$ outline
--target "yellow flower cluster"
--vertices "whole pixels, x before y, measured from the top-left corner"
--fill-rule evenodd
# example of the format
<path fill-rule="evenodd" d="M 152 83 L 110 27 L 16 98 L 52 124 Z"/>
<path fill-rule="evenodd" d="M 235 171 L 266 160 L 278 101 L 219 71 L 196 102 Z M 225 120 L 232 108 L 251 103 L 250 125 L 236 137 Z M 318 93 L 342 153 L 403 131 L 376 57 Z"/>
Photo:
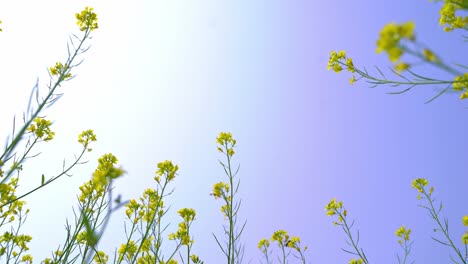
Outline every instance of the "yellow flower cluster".
<path fill-rule="evenodd" d="M 260 240 L 258 244 L 258 249 L 262 250 L 263 253 L 267 253 L 268 248 L 270 245 L 270 241 L 268 239 L 264 239 L 264 238 Z"/>
<path fill-rule="evenodd" d="M 431 50 L 427 49 L 423 49 L 423 56 L 427 61 L 432 62 L 436 62 L 440 61 L 439 59 Z"/>
<path fill-rule="evenodd" d="M 173 165 L 172 161 L 166 160 L 166 161 L 158 163 L 157 165 L 158 169 L 155 173 L 156 174 L 155 178 L 154 178 L 156 182 L 160 183 L 161 177 L 161 176 L 165 175 L 166 177 L 166 181 L 169 182 L 173 180 L 178 170 L 178 165 Z"/>
<path fill-rule="evenodd" d="M 274 232 L 271 238 L 271 241 L 274 242 L 276 241 L 278 244 L 282 244 L 286 243 L 289 239 L 289 237 L 288 233 L 284 230 L 278 230 Z"/>
<path fill-rule="evenodd" d="M 119 168 L 113 167 L 118 161 L 116 157 L 111 153 L 107 153 L 109 154 L 105 154 L 98 159 L 98 163 L 99 163 L 97 168 L 93 174 L 92 180 L 97 189 L 105 189 L 109 183 L 110 180 L 113 180 L 123 175 L 125 171 Z"/>
<path fill-rule="evenodd" d="M 453 90 L 464 92 L 460 95 L 460 99 L 464 99 L 468 98 L 468 71 L 461 76 L 457 76 L 454 78 L 454 82 L 452 86 L 453 86 Z"/>
<path fill-rule="evenodd" d="M 63 78 L 63 81 L 72 77 L 72 75 L 70 72 L 70 68 L 68 64 L 63 65 L 61 62 L 57 62 L 55 65 L 55 66 L 49 68 L 49 71 L 52 76 L 58 76 L 59 78 Z"/>
<path fill-rule="evenodd" d="M 158 213 L 161 217 L 164 212 L 163 207 L 164 209 L 164 201 L 163 203 L 162 197 L 158 192 L 158 191 L 154 189 L 149 188 L 144 191 L 143 195 L 140 199 L 141 202 L 139 216 L 142 216 L 144 222 L 151 224 L 154 220 Z"/>
<path fill-rule="evenodd" d="M 284 250 L 284 248 L 289 248 L 293 249 L 299 253 L 303 259 L 304 260 L 303 252 L 307 250 L 307 247 L 303 247 L 301 250 L 300 243 L 300 238 L 296 236 L 294 236 L 290 237 L 286 230 L 278 230 L 273 233 L 271 238 L 270 239 L 270 240 L 264 238 L 260 240 L 257 246 L 267 257 L 268 253 L 267 252 L 270 245 L 270 241 L 273 242 L 277 242 L 278 246 L 279 247 Z"/>
<path fill-rule="evenodd" d="M 26 202 L 24 201 L 17 200 L 15 193 L 18 186 L 18 178 L 12 177 L 8 183 L 4 183 L 0 184 L 0 204 L 2 205 L 0 208 L 0 217 L 2 220 L 0 226 L 4 224 L 14 222 L 15 218 L 20 216 L 22 214 L 23 208 Z M 4 210 L 5 204 L 9 204 L 6 210 Z M 11 203 L 12 199 L 17 201 Z M 27 208 L 26 213 L 30 212 Z M 6 218 L 9 220 L 5 223 Z"/>
<path fill-rule="evenodd" d="M 334 197 L 326 206 L 325 208 L 327 212 L 327 216 L 331 216 L 335 215 L 337 211 L 343 207 L 343 205 L 342 201 L 336 202 L 336 200 Z"/>
<path fill-rule="evenodd" d="M 129 262 L 133 259 L 135 255 L 138 248 L 137 244 L 132 240 L 129 240 L 128 243 L 124 244 L 122 244 L 119 248 L 118 252 L 119 256 L 119 260 L 121 260 L 125 259 Z"/>
<path fill-rule="evenodd" d="M 97 141 L 96 136 L 93 131 L 94 130 L 85 130 L 87 131 L 83 131 L 78 137 L 78 142 L 82 144 L 89 152 L 93 150 L 90 148 L 88 148 L 88 146 L 91 141 L 93 142 Z"/>
<path fill-rule="evenodd" d="M 105 264 L 107 263 L 109 258 L 107 254 L 106 254 L 102 251 L 97 251 L 97 252 L 93 258 L 93 260 L 95 263 L 96 264 Z"/>
<path fill-rule="evenodd" d="M 299 246 L 300 240 L 300 238 L 295 236 L 291 237 L 289 235 L 286 230 L 279 230 L 274 232 L 271 238 L 272 243 L 273 242 L 277 241 L 278 245 L 296 249 L 296 250 L 300 250 Z M 263 246 L 269 247 L 269 242 L 268 244 L 262 239 L 259 243 L 259 247 L 260 249 L 262 245 Z"/>
<path fill-rule="evenodd" d="M 32 255 L 28 254 L 24 255 L 23 255 L 21 259 L 21 262 L 25 264 L 31 264 L 33 263 L 33 259 Z"/>
<path fill-rule="evenodd" d="M 400 42 L 403 38 L 411 41 L 415 41 L 414 30 L 415 26 L 413 22 L 408 22 L 401 24 L 389 23 L 381 30 L 379 38 L 377 41 L 377 53 L 384 51 L 388 54 L 390 61 L 395 62 L 399 61 L 404 52 Z"/>
<path fill-rule="evenodd" d="M 411 229 L 406 229 L 406 227 L 404 226 L 400 226 L 402 227 L 398 228 L 395 234 L 397 234 L 395 235 L 401 239 L 397 241 L 399 242 L 397 243 L 402 244 L 403 242 L 404 241 L 409 241 L 409 236 L 411 232 Z M 404 240 L 401 240 L 402 239 Z"/>
<path fill-rule="evenodd" d="M 196 264 L 199 264 L 204 263 L 202 261 L 197 255 L 193 254 L 190 256 L 190 258 L 192 261 L 193 262 Z"/>
<path fill-rule="evenodd" d="M 114 166 L 118 161 L 116 157 L 113 154 L 109 153 L 105 154 L 98 159 L 98 166 L 92 175 L 92 179 L 87 182 L 79 187 L 81 193 L 79 197 L 79 201 L 83 203 L 87 202 L 94 201 L 103 196 L 111 180 L 113 180 L 123 175 L 125 172 L 123 169 L 114 167 Z"/>
<path fill-rule="evenodd" d="M 466 1 L 458 0 L 444 0 L 444 4 L 440 11 L 440 16 L 439 23 L 444 26 L 444 31 L 449 32 L 455 29 L 459 29 L 466 28 L 468 21 L 468 16 L 457 16 L 456 14 L 457 10 L 466 9 L 467 7 Z"/>
<path fill-rule="evenodd" d="M 77 20 L 77 25 L 78 25 L 81 31 L 86 31 L 88 30 L 93 31 L 93 30 L 98 28 L 98 24 L 97 21 L 98 21 L 96 13 L 93 12 L 93 8 L 88 7 L 84 7 L 86 8 L 78 14 L 77 12 L 75 16 Z"/>
<path fill-rule="evenodd" d="M 330 55 L 328 63 L 327 70 L 333 69 L 334 72 L 338 73 L 342 71 L 344 66 L 349 72 L 355 73 L 356 69 L 354 66 L 352 58 L 346 57 L 346 52 L 342 50 L 338 52 L 334 51 L 330 52 Z M 357 80 L 355 76 L 353 75 L 349 81 L 351 85 L 355 83 Z"/>
<path fill-rule="evenodd" d="M 462 243 L 466 245 L 468 245 L 468 229 L 462 236 Z M 468 227 L 468 215 L 466 215 L 462 218 L 462 222 L 465 227 Z"/>
<path fill-rule="evenodd" d="M 219 182 L 215 184 L 214 184 L 213 188 L 213 192 L 212 194 L 215 198 L 216 199 L 223 197 L 227 197 L 227 195 L 225 194 L 229 193 L 230 187 L 228 183 L 223 182 Z"/>
<path fill-rule="evenodd" d="M 45 141 L 49 141 L 52 140 L 55 135 L 55 132 L 51 131 L 50 127 L 53 123 L 49 120 L 47 120 L 39 117 L 34 119 L 34 123 L 29 126 L 28 131 L 35 134 L 37 138 L 41 139 Z"/>
<path fill-rule="evenodd" d="M 351 259 L 349 262 L 349 264 L 362 264 L 363 263 L 363 259 Z"/>
<path fill-rule="evenodd" d="M 419 193 L 425 193 L 425 191 L 424 187 L 428 185 L 428 181 L 426 179 L 422 178 L 418 178 L 414 180 L 413 179 L 412 186 L 413 188 L 417 189 Z M 428 193 L 429 196 L 432 195 L 433 191 L 434 191 L 434 187 L 431 187 Z M 417 199 L 419 200 L 421 199 L 421 195 L 419 194 L 418 193 Z"/>
<path fill-rule="evenodd" d="M 184 220 L 177 225 L 179 226 L 178 230 L 174 233 L 169 234 L 169 240 L 179 240 L 181 245 L 189 246 L 190 247 L 194 242 L 191 238 L 189 232 L 189 228 L 191 224 L 195 218 L 196 213 L 194 209 L 188 208 L 184 208 L 180 210 L 179 209 L 178 213 Z"/>
<path fill-rule="evenodd" d="M 21 253 L 30 250 L 28 249 L 30 248 L 26 245 L 32 240 L 32 237 L 28 235 L 20 235 L 15 232 L 10 232 L 6 231 L 3 235 L 0 235 L 0 245 L 7 245 L 8 248 L 13 251 L 8 253 L 15 255 L 14 256 L 16 257 Z M 5 254 L 7 249 L 5 247 L 1 247 L 0 250 L 0 256 L 4 255 Z M 13 249 L 17 249 L 20 253 Z M 32 262 L 32 258 L 31 256 L 31 260 Z"/>
<path fill-rule="evenodd" d="M 233 149 L 234 148 L 236 144 L 236 140 L 234 139 L 233 138 L 231 133 L 229 132 L 221 132 L 216 140 L 216 141 L 220 146 L 217 147 L 218 151 L 223 152 L 221 153 L 226 153 L 230 156 L 232 157 L 235 153 Z"/>
<path fill-rule="evenodd" d="M 333 198 L 325 207 L 326 212 L 327 216 L 331 216 L 338 215 L 338 221 L 336 221 L 335 220 L 334 225 L 338 225 L 344 222 L 345 219 L 344 219 L 347 215 L 347 211 L 343 206 L 343 202 L 341 201 L 337 202 L 335 198 Z"/>

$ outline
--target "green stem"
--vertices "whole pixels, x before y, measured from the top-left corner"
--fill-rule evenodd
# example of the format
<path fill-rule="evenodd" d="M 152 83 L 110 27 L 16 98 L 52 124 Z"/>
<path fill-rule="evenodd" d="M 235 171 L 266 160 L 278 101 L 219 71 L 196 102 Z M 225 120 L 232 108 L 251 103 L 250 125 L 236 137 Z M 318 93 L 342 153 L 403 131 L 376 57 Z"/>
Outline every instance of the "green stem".
<path fill-rule="evenodd" d="M 443 233 L 450 245 L 451 246 L 462 261 L 464 264 L 468 263 L 466 261 L 461 254 L 460 250 L 456 248 L 448 233 L 448 232 L 442 225 L 439 219 L 438 214 L 435 209 L 433 205 L 433 203 L 429 194 L 423 189 L 423 193 L 428 201 L 429 201 L 430 207 L 430 212 L 433 218 L 437 223 L 440 229 Z"/>

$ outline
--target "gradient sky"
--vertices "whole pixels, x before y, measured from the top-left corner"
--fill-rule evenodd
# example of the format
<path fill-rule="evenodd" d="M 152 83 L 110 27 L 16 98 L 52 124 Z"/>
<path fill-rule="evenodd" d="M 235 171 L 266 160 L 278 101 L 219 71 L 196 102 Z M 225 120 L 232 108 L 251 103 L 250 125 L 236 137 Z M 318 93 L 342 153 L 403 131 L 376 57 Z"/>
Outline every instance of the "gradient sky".
<path fill-rule="evenodd" d="M 4 31 L 0 35 L 0 137 L 10 134 L 13 114 L 19 117 L 26 108 L 28 96 L 37 78 L 44 89 L 47 78 L 47 67 L 66 58 L 66 41 L 70 33 L 77 33 L 73 15 L 87 5 L 94 7 L 99 16 L 99 30 L 95 31 L 83 64 L 76 71 L 77 77 L 60 88 L 64 95 L 45 115 L 54 122 L 55 140 L 38 148 L 43 154 L 27 163 L 22 177 L 24 190 L 39 184 L 41 174 L 51 175 L 61 170 L 62 159 L 71 160 L 80 149 L 75 137 L 84 129 L 95 129 L 98 139 L 88 157 L 90 162 L 75 169 L 71 178 L 65 178 L 26 199 L 31 212 L 23 231 L 32 234 L 31 251 L 37 261 L 42 260 L 65 239 L 65 217 L 71 218 L 79 186 L 89 179 L 99 156 L 112 151 L 128 174 L 117 182 L 116 191 L 126 199 L 138 197 L 146 188 L 155 187 L 153 176 L 158 162 L 170 159 L 180 167 L 167 219 L 170 232 L 177 228 L 179 208 L 192 207 L 197 211 L 197 219 L 192 226 L 195 236 L 194 252 L 207 263 L 225 263 L 212 235 L 222 233 L 223 216 L 220 212 L 221 203 L 210 196 L 213 184 L 226 178 L 217 160 L 223 158 L 216 150 L 215 140 L 220 131 L 231 131 L 238 144 L 234 161 L 240 168 L 242 206 L 239 220 L 248 220 L 244 235 L 246 263 L 259 263 L 262 255 L 256 247 L 259 240 L 282 228 L 302 238 L 302 244 L 310 247 L 306 254 L 309 263 L 347 263 L 352 256 L 340 250 L 347 247 L 344 234 L 325 213 L 324 207 L 332 197 L 342 200 L 360 233 L 360 242 L 371 263 L 397 263 L 395 253 L 403 254 L 394 233 L 402 224 L 412 229 L 413 249 L 410 259 L 422 263 L 450 263 L 450 249 L 431 240 L 435 223 L 418 204 L 417 191 L 411 188 L 413 178 L 426 177 L 435 188 L 435 198 L 444 203 L 443 216 L 449 220 L 451 233 L 457 246 L 461 247 L 461 236 L 465 231 L 460 218 L 468 213 L 465 194 L 468 181 L 465 172 L 467 142 L 466 103 L 455 94 L 445 95 L 429 105 L 423 103 L 437 93 L 437 87 L 420 87 L 402 95 L 389 95 L 395 88 L 382 86 L 371 90 L 363 80 L 350 87 L 347 73 L 336 74 L 326 70 L 329 51 L 345 49 L 357 67 L 365 67 L 375 74 L 372 66 L 377 65 L 385 70 L 390 64 L 385 54 L 375 54 L 375 43 L 382 27 L 389 22 L 415 21 L 417 39 L 432 48 L 448 62 L 466 63 L 465 47 L 459 33 L 446 34 L 438 23 L 440 5 L 426 1 L 341 0 L 315 1 L 296 0 L 172 1 L 90 1 L 0 1 L 0 17 Z M 115 214 L 100 247 L 110 253 L 122 243 L 124 214 L 122 210 Z M 414 68 L 417 72 L 451 80 L 450 75 L 420 65 Z"/>

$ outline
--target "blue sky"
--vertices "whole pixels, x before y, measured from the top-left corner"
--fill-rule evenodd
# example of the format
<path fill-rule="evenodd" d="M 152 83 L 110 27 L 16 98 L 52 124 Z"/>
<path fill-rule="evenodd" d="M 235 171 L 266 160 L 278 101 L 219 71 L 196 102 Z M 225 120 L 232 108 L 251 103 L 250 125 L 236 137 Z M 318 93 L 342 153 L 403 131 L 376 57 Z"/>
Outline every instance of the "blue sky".
<path fill-rule="evenodd" d="M 61 1 L 44 1 L 0 2 L 0 17 L 4 31 L 0 35 L 1 78 L 0 133 L 3 138 L 9 133 L 13 114 L 19 116 L 26 107 L 28 95 L 37 78 L 43 86 L 47 79 L 47 67 L 66 57 L 66 43 L 69 33 L 76 33 L 74 14 L 86 5 L 93 6 L 99 17 L 99 29 L 94 34 L 83 64 L 76 71 L 77 77 L 61 88 L 65 96 L 45 114 L 54 121 L 55 141 L 40 146 L 41 156 L 28 162 L 23 177 L 25 189 L 38 183 L 40 175 L 60 171 L 62 158 L 71 159 L 79 150 L 75 137 L 84 129 L 94 129 L 98 137 L 87 164 L 75 169 L 73 177 L 62 179 L 48 189 L 31 195 L 27 201 L 31 212 L 25 229 L 35 237 L 30 247 L 37 260 L 45 258 L 65 236 L 65 217 L 71 217 L 79 186 L 90 177 L 99 155 L 112 151 L 128 174 L 117 183 L 116 190 L 126 198 L 138 197 L 146 187 L 154 187 L 153 176 L 157 163 L 167 159 L 179 164 L 180 172 L 173 186 L 172 207 L 167 219 L 174 230 L 179 221 L 176 211 L 185 206 L 197 210 L 194 251 L 207 263 L 222 263 L 223 259 L 211 234 L 222 232 L 223 217 L 218 208 L 222 205 L 210 195 L 213 184 L 225 178 L 217 160 L 223 157 L 216 151 L 215 137 L 222 131 L 231 131 L 238 142 L 235 160 L 240 166 L 242 208 L 239 218 L 248 220 L 244 236 L 246 262 L 258 263 L 262 254 L 255 247 L 261 238 L 270 236 L 275 230 L 284 229 L 302 238 L 302 244 L 309 246 L 306 257 L 312 263 L 347 263 L 351 257 L 339 248 L 346 247 L 344 233 L 332 224 L 333 219 L 326 217 L 324 207 L 332 197 L 342 200 L 361 235 L 361 244 L 371 263 L 398 263 L 394 254 L 401 253 L 394 231 L 403 224 L 413 229 L 414 244 L 411 259 L 426 263 L 449 263 L 450 249 L 432 241 L 434 223 L 418 205 L 411 180 L 424 176 L 435 188 L 435 198 L 444 203 L 443 216 L 449 219 L 451 233 L 458 246 L 464 230 L 460 218 L 468 213 L 464 196 L 468 182 L 464 171 L 467 127 L 465 123 L 466 103 L 453 94 L 445 95 L 429 105 L 423 103 L 436 93 L 435 87 L 422 87 L 401 95 L 388 95 L 394 88 L 382 86 L 371 90 L 363 80 L 350 87 L 347 73 L 336 74 L 326 70 L 329 51 L 345 49 L 356 65 L 372 69 L 375 64 L 385 70 L 390 64 L 386 56 L 375 52 L 378 33 L 389 22 L 415 21 L 417 39 L 429 46 L 449 62 L 466 63 L 460 33 L 446 34 L 438 23 L 440 5 L 426 1 L 302 1 L 248 0 L 230 1 L 132 1 L 82 1 L 70 3 Z M 101 247 L 111 253 L 123 240 L 124 212 L 115 213 Z M 454 77 L 424 66 L 414 69 L 446 80 Z"/>

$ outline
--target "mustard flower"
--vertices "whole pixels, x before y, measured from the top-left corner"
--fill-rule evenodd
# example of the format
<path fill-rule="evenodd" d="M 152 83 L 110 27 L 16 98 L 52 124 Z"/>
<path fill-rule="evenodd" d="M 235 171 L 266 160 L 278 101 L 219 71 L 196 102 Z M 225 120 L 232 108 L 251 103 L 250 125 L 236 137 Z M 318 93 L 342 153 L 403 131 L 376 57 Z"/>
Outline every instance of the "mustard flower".
<path fill-rule="evenodd" d="M 189 234 L 189 230 L 190 222 L 188 222 L 184 220 L 184 222 L 180 222 L 178 226 L 179 226 L 178 230 L 174 233 L 169 234 L 169 240 L 179 240 L 182 245 L 191 246 L 194 242 L 191 238 Z"/>
<path fill-rule="evenodd" d="M 148 253 L 151 249 L 152 241 L 154 240 L 154 236 L 151 236 L 147 238 L 142 242 L 141 251 L 144 252 Z"/>
<path fill-rule="evenodd" d="M 413 22 L 409 22 L 401 24 L 390 23 L 384 26 L 385 27 L 381 30 L 379 38 L 376 43 L 377 47 L 377 53 L 384 51 L 388 54 L 390 61 L 394 62 L 398 61 L 403 54 L 403 50 L 400 43 L 401 39 L 406 39 L 411 41 L 415 41 L 414 30 L 415 26 Z"/>
<path fill-rule="evenodd" d="M 96 251 L 98 252 L 94 255 L 93 260 L 96 264 L 105 264 L 107 263 L 109 258 L 107 254 L 104 253 L 106 252 L 100 251 Z"/>
<path fill-rule="evenodd" d="M 269 240 L 263 238 L 263 239 L 260 240 L 257 246 L 258 248 L 258 249 L 262 250 L 262 252 L 266 253 L 267 249 L 269 248 L 270 244 Z"/>
<path fill-rule="evenodd" d="M 402 244 L 403 242 L 403 240 L 406 241 L 409 241 L 409 236 L 411 232 L 411 229 L 406 229 L 406 227 L 405 226 L 401 226 L 400 229 L 399 227 L 395 233 L 398 237 L 403 239 L 402 241 L 401 239 L 397 241 L 399 242 L 397 243 Z"/>
<path fill-rule="evenodd" d="M 399 64 L 398 62 L 395 66 L 395 70 L 399 73 L 400 73 L 410 68 L 410 65 L 409 64 L 400 62 Z"/>
<path fill-rule="evenodd" d="M 418 178 L 414 180 L 413 179 L 412 186 L 413 188 L 417 189 L 419 193 L 422 193 L 424 191 L 424 187 L 428 184 L 428 181 L 426 179 L 422 178 Z"/>
<path fill-rule="evenodd" d="M 282 230 L 277 230 L 279 231 L 275 231 L 272 236 L 271 239 L 272 242 L 277 241 L 279 245 L 286 245 L 289 240 L 289 236 L 287 232 L 288 231 Z"/>
<path fill-rule="evenodd" d="M 334 198 L 326 205 L 325 209 L 327 212 L 327 216 L 331 216 L 335 215 L 337 210 L 343 207 L 343 205 L 342 201 L 340 201 L 337 203 L 335 198 Z"/>
<path fill-rule="evenodd" d="M 466 231 L 462 236 L 462 243 L 466 245 L 468 244 L 468 231 Z"/>
<path fill-rule="evenodd" d="M 0 30 L 1 33 L 3 31 L 1 27 Z M 0 24 L 2 24 L 2 21 L 0 19 Z"/>
<path fill-rule="evenodd" d="M 363 260 L 361 259 L 351 259 L 349 262 L 349 264 L 362 264 L 363 262 Z"/>
<path fill-rule="evenodd" d="M 298 245 L 300 242 L 300 238 L 296 236 L 294 236 L 288 241 L 287 242 L 286 246 L 290 248 L 293 248 L 297 250 L 301 250 L 300 249 Z"/>
<path fill-rule="evenodd" d="M 27 255 L 23 255 L 21 259 L 21 262 L 28 264 L 32 264 L 33 260 L 33 257 L 29 254 L 25 254 Z"/>
<path fill-rule="evenodd" d="M 223 197 L 225 194 L 229 192 L 230 187 L 228 183 L 221 182 L 217 182 L 219 183 L 214 184 L 213 188 L 213 192 L 212 194 L 215 198 L 216 199 Z"/>
<path fill-rule="evenodd" d="M 426 60 L 431 62 L 435 62 L 439 61 L 438 57 L 430 50 L 428 49 L 423 49 L 423 56 Z"/>
<path fill-rule="evenodd" d="M 232 157 L 235 153 L 233 148 L 234 148 L 236 144 L 236 140 L 232 138 L 232 133 L 228 132 L 221 132 L 216 140 L 217 143 L 223 147 L 224 147 L 224 149 L 219 146 L 217 148 L 220 152 L 224 153 L 224 151 L 228 151 L 226 153 L 230 156 Z"/>
<path fill-rule="evenodd" d="M 203 263 L 202 261 L 197 255 L 193 254 L 190 256 L 190 258 L 192 261 L 193 262 L 196 264 Z"/>
<path fill-rule="evenodd" d="M 126 244 L 122 244 L 118 251 L 120 261 L 121 260 L 125 258 L 128 260 L 131 260 L 134 256 L 135 255 L 138 248 L 138 247 L 134 241 L 132 240 L 131 240 Z"/>
<path fill-rule="evenodd" d="M 462 219 L 462 221 L 463 225 L 468 227 L 468 215 L 465 215 Z"/>
<path fill-rule="evenodd" d="M 134 213 L 138 211 L 138 210 L 141 206 L 135 199 L 131 199 L 125 206 L 126 207 L 126 211 L 125 212 L 128 218 L 130 219 L 130 218 Z"/>
<path fill-rule="evenodd" d="M 343 63 L 343 59 L 344 61 L 346 58 L 346 53 L 345 51 L 335 52 L 337 51 L 334 51 L 330 52 L 330 57 L 328 63 L 327 70 L 333 69 L 333 71 L 338 73 L 342 71 L 343 69 L 344 68 L 340 65 L 343 64 L 348 65 L 349 63 L 352 67 L 352 69 L 354 69 L 354 65 L 352 64 L 352 60 L 350 57 L 348 62 L 347 60 L 347 63 Z"/>
<path fill-rule="evenodd" d="M 55 65 L 55 66 L 49 68 L 49 71 L 52 76 L 58 76 L 59 78 L 62 77 L 64 81 L 65 80 L 68 79 L 72 77 L 72 74 L 70 73 L 70 69 L 69 65 L 65 64 L 64 66 L 61 62 L 57 62 Z"/>
<path fill-rule="evenodd" d="M 34 123 L 29 126 L 28 131 L 29 132 L 34 133 L 36 137 L 41 139 L 45 141 L 49 141 L 52 140 L 55 135 L 55 132 L 51 131 L 50 127 L 53 123 L 49 120 L 47 120 L 39 117 L 34 119 Z"/>
<path fill-rule="evenodd" d="M 223 145 L 229 144 L 234 145 L 236 144 L 236 140 L 232 138 L 232 133 L 228 132 L 221 132 L 216 140 L 218 144 Z"/>
<path fill-rule="evenodd" d="M 82 144 L 88 151 L 89 151 L 93 150 L 91 148 L 87 148 L 90 142 L 94 142 L 98 139 L 96 139 L 96 135 L 94 134 L 93 130 L 86 130 L 79 134 L 78 138 L 78 142 Z"/>
<path fill-rule="evenodd" d="M 353 73 L 355 72 L 355 68 L 353 64 L 352 58 L 346 58 L 346 63 L 345 63 L 347 67 L 348 71 Z"/>
<path fill-rule="evenodd" d="M 459 29 L 464 28 L 467 26 L 468 22 L 468 16 L 457 16 L 456 14 L 457 10 L 463 9 L 463 6 L 462 6 L 455 1 L 447 0 L 446 0 L 439 13 L 440 13 L 440 17 L 439 22 L 442 26 L 445 26 L 443 31 L 449 32 L 455 29 Z"/>
<path fill-rule="evenodd" d="M 76 13 L 75 16 L 77 20 L 77 24 L 79 27 L 81 31 L 85 31 L 89 29 L 91 31 L 98 28 L 98 24 L 97 21 L 98 21 L 96 13 L 93 12 L 93 8 L 87 7 L 85 7 L 85 9 L 79 13 Z"/>
<path fill-rule="evenodd" d="M 357 80 L 355 76 L 353 75 L 350 79 L 349 81 L 352 86 Z"/>
<path fill-rule="evenodd" d="M 103 188 L 108 185 L 109 181 L 115 179 L 119 177 L 125 173 L 125 171 L 119 168 L 115 168 L 114 166 L 118 161 L 116 157 L 111 153 L 107 153 L 109 154 L 105 154 L 98 159 L 98 163 L 99 163 L 97 168 L 93 174 L 92 180 L 94 184 L 98 189 Z"/>
<path fill-rule="evenodd" d="M 460 91 L 465 92 L 461 94 L 460 99 L 464 99 L 468 97 L 468 71 L 461 76 L 455 76 L 454 81 L 452 86 L 454 91 Z"/>
<path fill-rule="evenodd" d="M 183 208 L 178 211 L 178 214 L 185 220 L 183 221 L 189 222 L 193 221 L 195 219 L 196 213 L 194 209 L 190 208 Z"/>
<path fill-rule="evenodd" d="M 166 175 L 166 179 L 168 182 L 173 180 L 175 177 L 176 173 L 178 170 L 178 165 L 173 165 L 172 161 L 166 160 L 166 161 L 158 163 L 157 165 L 158 169 L 155 173 L 156 174 L 155 179 L 159 184 L 160 182 L 160 177 L 164 175 Z"/>

